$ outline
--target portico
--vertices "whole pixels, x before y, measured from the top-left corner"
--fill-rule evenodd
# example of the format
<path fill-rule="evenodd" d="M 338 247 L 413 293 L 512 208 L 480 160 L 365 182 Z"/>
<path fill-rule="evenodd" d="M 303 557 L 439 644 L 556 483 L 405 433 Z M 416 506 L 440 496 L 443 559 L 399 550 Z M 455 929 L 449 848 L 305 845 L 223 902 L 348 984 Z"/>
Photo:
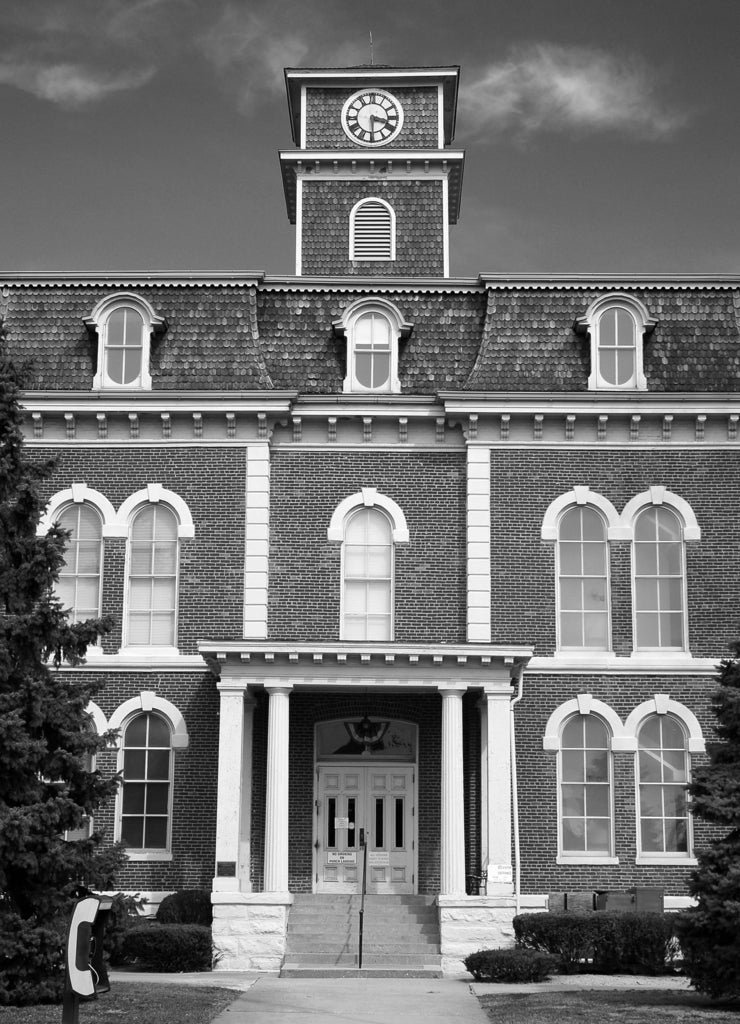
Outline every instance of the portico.
<path fill-rule="evenodd" d="M 213 881 L 214 927 L 226 966 L 279 969 L 292 893 L 327 890 L 326 846 L 335 851 L 332 863 L 349 862 L 350 869 L 340 873 L 344 892 L 361 885 L 360 872 L 351 868 L 362 827 L 375 854 L 377 892 L 431 892 L 438 897 L 443 950 L 458 958 L 465 917 L 475 909 L 476 931 L 495 908 L 509 914 L 513 903 L 510 740 L 512 687 L 532 653 L 527 649 L 477 645 L 412 647 L 401 645 L 287 645 L 247 641 L 201 646 L 202 655 L 220 662 L 220 743 L 215 876 Z M 332 721 L 356 741 L 360 726 L 383 735 L 393 721 L 394 745 L 381 740 L 320 747 L 315 723 Z M 466 727 L 477 704 L 480 771 L 470 769 Z M 467 895 L 466 874 L 479 872 L 491 879 L 486 895 Z M 474 802 L 479 835 L 475 851 L 466 848 L 466 821 Z M 327 765 L 331 785 L 345 785 L 345 796 L 325 787 Z M 292 723 L 293 704 L 300 710 Z M 481 777 L 474 787 L 470 775 Z"/>

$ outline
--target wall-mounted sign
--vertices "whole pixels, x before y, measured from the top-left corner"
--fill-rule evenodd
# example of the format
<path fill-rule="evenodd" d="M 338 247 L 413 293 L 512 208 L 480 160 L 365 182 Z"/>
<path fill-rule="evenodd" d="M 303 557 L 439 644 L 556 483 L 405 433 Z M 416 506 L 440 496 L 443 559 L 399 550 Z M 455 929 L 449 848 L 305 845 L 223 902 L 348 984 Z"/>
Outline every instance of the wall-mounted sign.
<path fill-rule="evenodd" d="M 348 817 L 335 817 L 334 821 L 334 825 L 335 829 L 343 828 L 347 829 L 350 828 L 350 823 Z"/>
<path fill-rule="evenodd" d="M 390 860 L 390 856 L 388 851 L 368 851 L 368 865 L 374 867 L 389 866 Z"/>
<path fill-rule="evenodd" d="M 488 882 L 502 883 L 507 884 L 513 882 L 513 870 L 511 864 L 495 864 L 489 863 L 488 867 L 487 876 Z"/>
<path fill-rule="evenodd" d="M 328 855 L 328 864 L 356 864 L 356 852 L 349 853 L 329 852 Z"/>

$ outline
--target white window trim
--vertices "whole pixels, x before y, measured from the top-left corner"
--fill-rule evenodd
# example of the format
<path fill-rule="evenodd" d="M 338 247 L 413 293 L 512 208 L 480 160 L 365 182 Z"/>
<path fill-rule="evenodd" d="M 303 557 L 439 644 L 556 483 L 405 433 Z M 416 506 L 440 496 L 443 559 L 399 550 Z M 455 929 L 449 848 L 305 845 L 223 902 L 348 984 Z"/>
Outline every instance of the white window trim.
<path fill-rule="evenodd" d="M 122 504 L 117 512 L 116 535 L 127 539 L 124 575 L 124 593 L 122 615 L 122 643 L 119 653 L 135 659 L 154 660 L 171 658 L 179 655 L 179 647 L 175 645 L 129 645 L 128 640 L 129 585 L 131 549 L 131 529 L 135 515 L 143 507 L 149 504 L 163 503 L 172 511 L 178 523 L 177 533 L 178 549 L 176 583 L 175 624 L 175 638 L 178 632 L 179 618 L 181 540 L 194 538 L 194 524 L 187 504 L 179 495 L 164 488 L 159 484 L 151 484 L 130 496 Z"/>
<path fill-rule="evenodd" d="M 337 507 L 332 515 L 326 538 L 331 542 L 340 543 L 344 542 L 344 531 L 346 519 L 351 512 L 357 508 L 377 506 L 385 511 L 391 521 L 393 545 L 409 543 L 409 531 L 405 516 L 400 506 L 391 498 L 372 487 L 368 487 L 345 498 Z"/>
<path fill-rule="evenodd" d="M 397 544 L 405 544 L 409 542 L 409 532 L 405 516 L 402 509 L 394 500 L 372 488 L 362 488 L 361 491 L 347 497 L 338 505 L 333 514 L 327 532 L 328 542 L 342 544 L 340 571 L 340 639 L 344 639 L 344 609 L 345 593 L 344 544 L 346 524 L 350 515 L 355 511 L 364 507 L 381 509 L 389 519 L 391 528 L 391 587 L 390 600 L 391 604 L 390 627 L 391 639 L 395 634 L 395 548 Z"/>
<path fill-rule="evenodd" d="M 342 390 L 347 393 L 377 394 L 400 393 L 400 381 L 398 376 L 399 344 L 410 336 L 413 325 L 405 321 L 398 309 L 394 304 L 383 298 L 360 299 L 348 307 L 340 318 L 334 321 L 332 325 L 336 334 L 346 340 L 346 374 Z M 354 332 L 355 326 L 360 317 L 370 312 L 376 312 L 388 319 L 391 326 L 390 374 L 388 385 L 380 389 L 365 388 L 356 381 L 354 370 Z"/>
<path fill-rule="evenodd" d="M 366 196 L 355 204 L 350 213 L 349 240 L 349 259 L 353 261 L 368 262 L 390 262 L 396 260 L 396 216 L 393 207 L 385 200 L 376 196 Z M 370 202 L 380 203 L 388 212 L 390 220 L 390 256 L 356 256 L 355 251 L 355 227 L 357 211 Z"/>
<path fill-rule="evenodd" d="M 86 503 L 92 505 L 101 516 L 103 528 L 103 539 L 114 534 L 109 532 L 117 517 L 114 507 L 102 493 L 89 487 L 84 483 L 73 483 L 70 488 L 58 492 L 51 497 L 40 519 L 37 529 L 37 536 L 44 536 L 68 505 Z"/>
<path fill-rule="evenodd" d="M 150 367 L 151 341 L 152 334 L 163 329 L 166 324 L 165 318 L 157 315 L 147 301 L 134 293 L 122 292 L 105 297 L 97 304 L 90 315 L 83 320 L 88 329 L 95 332 L 98 340 L 97 369 L 92 385 L 93 390 L 122 390 L 133 391 L 152 390 L 152 381 Z M 108 323 L 111 313 L 123 306 L 133 307 L 143 318 L 142 346 L 142 360 L 140 372 L 136 380 L 128 384 L 122 384 L 109 379 L 106 370 L 106 354 Z"/>
<path fill-rule="evenodd" d="M 391 520 L 390 569 L 390 576 L 389 580 L 390 588 L 389 600 L 390 604 L 389 627 L 389 641 L 393 641 L 395 634 L 395 545 L 393 539 L 393 524 Z M 341 587 L 340 594 L 340 640 L 346 640 L 345 603 L 346 582 L 345 567 L 345 555 L 346 545 L 343 540 L 341 551 L 340 570 Z M 358 506 L 349 511 L 345 520 L 345 529 L 353 513 L 358 511 Z M 382 509 L 383 514 L 388 518 L 387 513 Z M 380 504 L 372 507 L 381 508 Z M 360 642 L 371 642 L 366 639 Z"/>
<path fill-rule="evenodd" d="M 167 847 L 163 850 L 126 850 L 126 856 L 131 861 L 147 861 L 170 862 L 174 858 L 171 851 L 173 820 L 174 777 L 176 751 L 187 748 L 189 741 L 185 720 L 177 707 L 168 701 L 151 691 L 141 691 L 139 695 L 127 701 L 116 709 L 109 720 L 109 728 L 119 730 L 119 735 L 114 742 L 118 753 L 118 770 L 122 771 L 123 744 L 122 740 L 125 729 L 132 718 L 141 713 L 156 712 L 166 720 L 171 732 L 171 751 L 170 784 L 168 807 Z M 114 840 L 119 843 L 121 834 L 122 786 L 118 790 L 115 807 L 115 825 Z"/>
<path fill-rule="evenodd" d="M 686 500 L 659 485 L 653 485 L 648 490 L 632 498 L 623 509 L 620 519 L 623 534 L 632 541 L 630 564 L 632 600 L 632 622 L 633 638 L 637 637 L 637 617 L 635 597 L 635 547 L 634 543 L 635 525 L 638 517 L 647 507 L 665 505 L 677 516 L 682 528 L 682 573 L 683 631 L 684 642 L 682 648 L 670 647 L 634 648 L 631 657 L 635 658 L 656 657 L 673 657 L 684 658 L 690 656 L 689 635 L 688 596 L 685 542 L 695 542 L 701 540 L 701 531 L 692 508 Z"/>
<path fill-rule="evenodd" d="M 624 293 L 611 293 L 595 300 L 589 307 L 585 314 L 577 318 L 574 325 L 577 332 L 589 335 L 591 346 L 591 370 L 588 380 L 588 389 L 601 391 L 638 390 L 648 390 L 643 368 L 643 351 L 645 335 L 653 331 L 657 323 L 657 319 L 651 316 L 643 304 L 636 298 Z M 634 321 L 636 346 L 634 375 L 629 383 L 622 385 L 608 383 L 601 378 L 599 372 L 599 322 L 602 315 L 609 309 L 616 307 L 625 310 Z"/>
<path fill-rule="evenodd" d="M 694 855 L 693 830 L 693 816 L 689 808 L 687 815 L 687 852 L 671 854 L 664 852 L 652 854 L 643 852 L 641 848 L 641 817 L 639 757 L 638 732 L 644 721 L 652 715 L 669 715 L 680 722 L 686 734 L 687 776 L 687 783 L 691 781 L 691 753 L 704 753 L 706 749 L 705 742 L 700 725 L 695 715 L 684 705 L 671 699 L 669 695 L 656 693 L 651 699 L 640 704 L 631 712 L 626 721 L 625 726 L 635 737 L 634 777 L 635 791 L 636 837 L 636 854 L 635 863 L 639 865 L 678 865 L 690 866 L 698 863 Z"/>
<path fill-rule="evenodd" d="M 615 855 L 616 837 L 614 769 L 614 751 L 619 748 L 614 746 L 615 732 L 613 727 L 615 723 L 621 733 L 623 727 L 618 715 L 607 705 L 592 698 L 590 694 L 582 694 L 563 705 L 551 715 L 547 725 L 543 746 L 545 751 L 556 753 L 557 820 L 557 851 L 556 864 L 619 864 L 619 858 Z M 610 830 L 610 850 L 603 854 L 565 852 L 563 848 L 562 813 L 562 734 L 564 726 L 577 714 L 584 715 L 593 715 L 604 722 L 608 735 L 608 774 Z M 553 742 L 553 738 L 557 744 L 557 748 L 545 745 L 545 741 Z M 557 733 L 553 736 L 551 729 L 557 720 Z"/>

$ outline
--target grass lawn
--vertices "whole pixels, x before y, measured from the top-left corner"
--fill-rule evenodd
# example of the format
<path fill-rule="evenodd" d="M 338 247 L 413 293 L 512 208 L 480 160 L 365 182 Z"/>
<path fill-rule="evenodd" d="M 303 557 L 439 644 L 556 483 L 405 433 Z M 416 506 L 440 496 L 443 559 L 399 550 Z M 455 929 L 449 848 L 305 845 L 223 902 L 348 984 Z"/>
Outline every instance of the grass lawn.
<path fill-rule="evenodd" d="M 101 995 L 97 1001 L 80 1004 L 80 1024 L 170 1024 L 209 1024 L 219 1013 L 239 996 L 239 992 L 222 988 L 198 988 L 166 984 L 127 983 L 115 986 L 111 992 Z M 61 1004 L 24 1007 L 0 1007 L 0 1024 L 60 1024 L 62 1011 Z"/>
<path fill-rule="evenodd" d="M 525 994 L 482 995 L 478 998 L 493 1024 L 566 1024 L 597 1021 L 601 1024 L 667 1024 L 676 1020 L 683 1024 L 729 1024 L 740 1020 L 740 1003 L 716 1003 L 695 993 L 678 990 L 650 990 L 640 991 L 612 990 L 574 991 Z M 491 985 L 492 994 L 497 986 Z"/>

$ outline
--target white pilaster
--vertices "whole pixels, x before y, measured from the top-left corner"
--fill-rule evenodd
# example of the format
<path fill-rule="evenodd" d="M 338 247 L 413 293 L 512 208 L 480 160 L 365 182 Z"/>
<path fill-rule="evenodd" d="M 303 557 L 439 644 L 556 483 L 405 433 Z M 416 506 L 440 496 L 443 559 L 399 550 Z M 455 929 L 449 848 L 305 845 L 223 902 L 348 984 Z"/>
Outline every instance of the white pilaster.
<path fill-rule="evenodd" d="M 462 701 L 465 687 L 440 687 L 442 698 L 442 753 L 441 776 L 441 896 L 463 896 L 466 892 L 465 877 L 464 793 L 463 776 L 463 732 Z"/>
<path fill-rule="evenodd" d="M 265 686 L 269 695 L 268 724 L 265 843 L 264 866 L 264 892 L 288 893 L 289 797 L 289 697 L 292 686 L 283 684 L 279 686 Z"/>
<path fill-rule="evenodd" d="M 246 694 L 247 680 L 225 676 L 217 684 L 220 695 L 217 809 L 216 834 L 216 871 L 212 890 L 224 892 L 249 891 L 249 822 L 251 803 L 252 699 Z"/>
<path fill-rule="evenodd" d="M 513 893 L 511 813 L 511 711 L 510 707 L 511 693 L 508 676 L 502 679 L 500 688 L 485 691 L 481 704 L 483 779 L 482 793 L 483 835 L 487 838 L 482 850 L 482 864 L 487 876 L 487 895 L 492 896 Z"/>
<path fill-rule="evenodd" d="M 467 638 L 469 642 L 491 642 L 491 479 L 490 451 L 487 447 L 468 445 L 467 450 Z"/>
<path fill-rule="evenodd" d="M 243 632 L 244 638 L 257 639 L 267 639 L 268 570 L 269 544 L 270 458 L 268 441 L 251 443 L 246 451 L 246 500 L 244 601 Z"/>

